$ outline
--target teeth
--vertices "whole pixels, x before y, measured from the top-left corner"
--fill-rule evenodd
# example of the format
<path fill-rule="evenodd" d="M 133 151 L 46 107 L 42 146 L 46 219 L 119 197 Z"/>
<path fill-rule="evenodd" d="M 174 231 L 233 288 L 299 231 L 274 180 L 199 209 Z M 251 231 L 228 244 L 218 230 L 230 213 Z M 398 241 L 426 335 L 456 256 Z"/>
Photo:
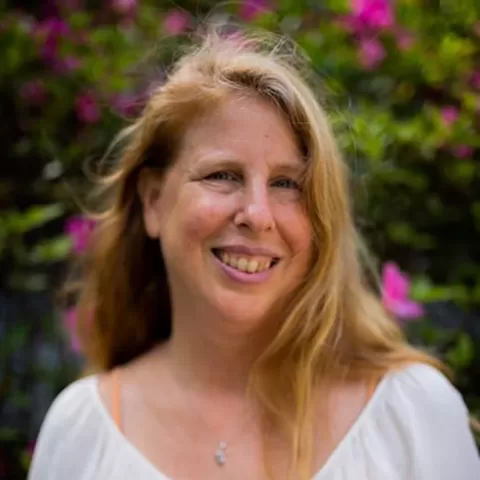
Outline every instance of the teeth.
<path fill-rule="evenodd" d="M 240 257 L 242 258 L 239 258 L 237 263 L 236 268 L 242 271 L 247 271 L 249 262 L 246 258 Z"/>
<path fill-rule="evenodd" d="M 249 273 L 253 273 L 253 272 L 257 271 L 257 270 L 259 266 L 259 262 L 258 262 L 255 260 L 250 260 L 248 263 L 247 270 Z"/>
<path fill-rule="evenodd" d="M 222 262 L 241 271 L 251 273 L 257 273 L 268 269 L 271 265 L 273 259 L 253 259 L 229 254 L 225 252 L 221 252 L 218 256 Z"/>

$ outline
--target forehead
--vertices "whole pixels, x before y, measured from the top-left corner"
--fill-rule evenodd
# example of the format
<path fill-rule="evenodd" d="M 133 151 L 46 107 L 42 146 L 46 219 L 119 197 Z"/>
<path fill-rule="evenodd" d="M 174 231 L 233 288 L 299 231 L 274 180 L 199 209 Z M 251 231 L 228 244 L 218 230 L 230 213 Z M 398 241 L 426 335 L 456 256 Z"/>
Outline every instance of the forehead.
<path fill-rule="evenodd" d="M 263 163 L 273 166 L 280 164 L 295 167 L 304 166 L 304 161 L 300 153 L 296 139 L 291 127 L 282 114 L 268 101 L 258 97 L 250 96 L 232 96 L 224 101 L 214 109 L 196 120 L 185 133 L 180 154 L 184 161 L 190 162 L 201 159 L 241 160 L 243 162 Z"/>

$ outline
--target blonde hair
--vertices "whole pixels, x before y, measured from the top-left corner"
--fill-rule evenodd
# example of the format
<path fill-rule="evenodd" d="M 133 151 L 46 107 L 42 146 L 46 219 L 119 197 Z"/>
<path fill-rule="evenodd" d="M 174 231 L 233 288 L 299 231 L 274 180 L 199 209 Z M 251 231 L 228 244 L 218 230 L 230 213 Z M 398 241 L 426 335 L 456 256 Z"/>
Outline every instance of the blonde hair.
<path fill-rule="evenodd" d="M 276 336 L 258 361 L 252 373 L 252 388 L 265 410 L 265 418 L 288 429 L 292 450 L 292 473 L 305 480 L 311 477 L 311 461 L 314 388 L 321 384 L 327 389 L 338 379 L 369 379 L 412 362 L 425 362 L 441 368 L 440 362 L 408 345 L 399 327 L 386 313 L 377 296 L 367 284 L 359 252 L 365 251 L 355 227 L 350 203 L 348 171 L 339 153 L 326 113 L 319 103 L 309 83 L 308 62 L 298 53 L 294 44 L 272 36 L 244 31 L 230 37 L 214 29 L 203 36 L 200 44 L 181 57 L 164 83 L 155 90 L 137 121 L 118 137 L 126 143 L 113 171 L 102 181 L 109 202 L 99 217 L 99 223 L 86 260 L 79 309 L 86 357 L 94 370 L 108 370 L 133 359 L 169 337 L 171 328 L 170 305 L 165 268 L 159 246 L 145 235 L 137 189 L 138 174 L 146 165 L 165 170 L 174 162 L 183 132 L 193 119 L 215 107 L 221 100 L 235 92 L 252 93 L 272 103 L 287 119 L 305 156 L 307 170 L 304 195 L 313 230 L 313 257 L 310 272 L 289 303 L 287 313 Z"/>

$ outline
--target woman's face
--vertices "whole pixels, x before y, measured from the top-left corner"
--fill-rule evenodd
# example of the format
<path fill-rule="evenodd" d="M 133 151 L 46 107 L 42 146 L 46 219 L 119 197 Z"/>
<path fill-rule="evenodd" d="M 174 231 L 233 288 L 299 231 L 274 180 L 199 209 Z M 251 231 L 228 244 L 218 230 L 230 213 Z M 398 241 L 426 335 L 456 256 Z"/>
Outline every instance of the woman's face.
<path fill-rule="evenodd" d="M 311 226 L 302 200 L 301 182 L 305 166 L 288 123 L 264 99 L 231 97 L 215 110 L 199 119 L 186 132 L 177 160 L 161 181 L 149 178 L 141 190 L 146 228 L 150 235 L 159 238 L 169 278 L 174 309 L 187 305 L 196 313 L 207 307 L 207 311 L 218 313 L 231 321 L 242 322 L 248 328 L 259 326 L 273 309 L 280 308 L 283 300 L 296 288 L 307 273 L 311 250 Z"/>

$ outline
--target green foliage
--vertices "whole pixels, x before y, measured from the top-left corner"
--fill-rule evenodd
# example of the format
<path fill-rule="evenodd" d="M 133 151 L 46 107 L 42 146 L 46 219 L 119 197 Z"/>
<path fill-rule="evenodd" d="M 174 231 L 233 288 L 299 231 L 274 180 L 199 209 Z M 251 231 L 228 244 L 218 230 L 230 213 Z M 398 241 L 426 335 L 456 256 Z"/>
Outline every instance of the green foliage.
<path fill-rule="evenodd" d="M 348 23 L 353 18 L 349 0 L 277 0 L 274 10 L 257 16 L 253 22 L 266 28 L 293 36 L 308 55 L 317 74 L 314 87 L 319 90 L 352 173 L 352 184 L 359 224 L 380 261 L 394 260 L 413 275 L 412 298 L 426 305 L 454 305 L 453 323 L 443 324 L 436 310 L 427 311 L 426 319 L 405 326 L 411 340 L 437 352 L 457 372 L 462 390 L 473 412 L 480 412 L 480 343 L 478 323 L 480 308 L 480 248 L 475 238 L 480 232 L 480 177 L 479 158 L 480 136 L 480 4 L 477 0 L 443 1 L 402 0 L 396 3 L 393 25 L 382 27 Z M 129 13 L 117 13 L 109 6 L 71 10 L 64 6 L 49 14 L 57 19 L 56 25 L 40 20 L 46 16 L 41 6 L 21 11 L 13 1 L 0 3 L 3 19 L 0 30 L 0 91 L 4 120 L 0 126 L 0 140 L 5 151 L 0 180 L 0 285 L 6 289 L 48 292 L 58 275 L 58 267 L 68 256 L 72 245 L 63 232 L 64 219 L 78 210 L 74 199 L 84 191 L 84 162 L 101 156 L 118 130 L 140 109 L 150 89 L 164 80 L 169 64 L 186 40 L 182 35 L 170 36 L 168 18 L 173 3 L 143 0 Z M 17 350 L 26 346 L 31 333 L 27 326 L 15 328 L 0 344 L 0 358 L 7 359 Z M 217 2 L 181 2 L 193 26 L 197 16 L 209 12 Z M 59 339 L 56 326 L 46 336 Z M 57 316 L 53 313 L 46 323 L 54 326 Z M 28 464 L 28 455 L 22 453 L 22 463 Z M 0 437 L 9 434 L 1 429 Z"/>

